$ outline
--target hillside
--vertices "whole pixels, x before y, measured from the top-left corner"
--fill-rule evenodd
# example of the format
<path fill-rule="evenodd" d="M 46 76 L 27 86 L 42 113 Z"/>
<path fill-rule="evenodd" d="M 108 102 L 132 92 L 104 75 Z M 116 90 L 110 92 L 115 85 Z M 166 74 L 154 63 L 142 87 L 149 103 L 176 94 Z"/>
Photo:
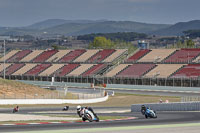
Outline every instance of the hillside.
<path fill-rule="evenodd" d="M 128 21 L 104 21 L 106 22 L 88 23 L 81 24 L 79 23 L 69 23 L 61 25 L 42 30 L 52 34 L 57 34 L 74 35 L 80 35 L 94 33 L 105 33 L 124 32 L 134 32 L 145 33 L 168 27 L 168 25 L 156 24 L 149 24 L 136 22 Z"/>
<path fill-rule="evenodd" d="M 94 33 L 105 33 L 124 32 L 132 32 L 147 33 L 155 31 L 161 29 L 169 27 L 171 25 L 161 24 L 152 24 L 144 23 L 129 21 L 113 21 L 99 20 L 95 21 L 85 20 L 78 20 L 74 21 L 70 20 L 51 19 L 49 20 L 43 21 L 26 27 L 4 28 L 4 29 L 0 31 L 0 35 L 25 35 L 27 34 L 35 36 L 46 36 L 67 35 L 69 36 L 74 35 L 80 35 Z"/>
<path fill-rule="evenodd" d="M 200 29 L 200 20 L 192 20 L 194 21 L 184 22 L 180 22 L 175 24 L 171 26 L 170 27 L 155 31 L 156 32 L 152 32 L 152 34 L 161 35 L 168 35 L 166 36 L 173 35 L 183 35 L 183 31 L 191 30 Z"/>
<path fill-rule="evenodd" d="M 56 19 L 50 19 L 46 20 L 39 22 L 33 24 L 26 27 L 24 28 L 31 29 L 36 29 L 40 30 L 56 26 L 64 24 L 75 23 L 81 24 L 94 23 L 99 22 L 103 22 L 106 20 L 95 20 L 97 21 L 93 20 L 95 21 L 91 20 L 72 20 Z"/>

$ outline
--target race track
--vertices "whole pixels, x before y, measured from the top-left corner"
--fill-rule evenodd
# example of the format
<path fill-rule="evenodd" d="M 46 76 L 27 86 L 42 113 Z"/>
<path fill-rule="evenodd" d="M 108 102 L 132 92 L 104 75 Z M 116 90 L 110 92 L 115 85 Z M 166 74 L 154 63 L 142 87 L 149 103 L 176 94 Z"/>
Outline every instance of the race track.
<path fill-rule="evenodd" d="M 19 132 L 26 131 L 35 131 L 52 130 L 50 131 L 57 130 L 81 129 L 90 128 L 100 128 L 115 127 L 134 126 L 156 125 L 164 124 L 191 123 L 199 123 L 200 121 L 200 112 L 157 112 L 158 118 L 156 119 L 145 119 L 144 116 L 139 113 L 130 112 L 128 113 L 98 113 L 99 116 L 103 115 L 108 116 L 123 116 L 136 117 L 139 119 L 129 120 L 124 120 L 114 121 L 116 120 L 110 121 L 93 122 L 91 123 L 87 122 L 81 123 L 82 122 L 69 123 L 55 124 L 57 123 L 51 124 L 31 125 L 16 125 L 8 126 L 10 125 L 4 126 L 0 126 L 0 132 L 11 132 L 15 131 Z M 34 110 L 26 109 L 19 113 L 27 114 L 29 111 L 34 112 L 49 110 L 53 109 L 51 108 L 38 108 Z M 106 109 L 108 108 L 100 107 L 102 108 L 97 108 L 94 110 L 109 110 L 110 108 Z M 70 115 L 75 115 L 75 113 L 66 113 L 68 112 L 64 113 L 67 115 L 72 114 Z M 60 111 L 59 108 L 56 108 L 51 111 Z M 3 112 L 9 110 L 5 109 L 4 108 Z M 2 109 L 0 112 L 2 113 Z M 48 114 L 50 113 L 45 113 Z"/>

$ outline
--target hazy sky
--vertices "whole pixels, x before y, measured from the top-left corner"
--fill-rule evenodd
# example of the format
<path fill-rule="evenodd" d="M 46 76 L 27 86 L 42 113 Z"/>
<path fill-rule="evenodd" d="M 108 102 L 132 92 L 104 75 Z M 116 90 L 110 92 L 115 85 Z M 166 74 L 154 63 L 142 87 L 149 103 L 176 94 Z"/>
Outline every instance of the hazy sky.
<path fill-rule="evenodd" d="M 200 0 L 0 0 L 0 26 L 23 26 L 32 24 L 36 22 L 48 19 L 65 19 L 69 20 L 82 19 L 99 20 L 97 19 L 120 20 L 125 20 L 142 22 L 153 23 L 175 23 L 181 21 L 187 21 L 196 19 L 200 19 Z"/>

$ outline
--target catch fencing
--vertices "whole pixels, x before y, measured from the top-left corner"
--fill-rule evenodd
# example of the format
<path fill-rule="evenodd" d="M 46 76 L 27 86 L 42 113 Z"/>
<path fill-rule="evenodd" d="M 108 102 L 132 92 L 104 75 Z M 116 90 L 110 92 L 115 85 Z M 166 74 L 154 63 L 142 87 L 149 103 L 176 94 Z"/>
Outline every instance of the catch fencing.
<path fill-rule="evenodd" d="M 200 102 L 181 102 L 177 103 L 160 103 L 144 104 L 135 104 L 131 106 L 131 112 L 140 112 L 141 110 L 141 106 L 144 105 L 147 107 L 149 107 L 154 110 L 157 111 L 200 111 Z"/>

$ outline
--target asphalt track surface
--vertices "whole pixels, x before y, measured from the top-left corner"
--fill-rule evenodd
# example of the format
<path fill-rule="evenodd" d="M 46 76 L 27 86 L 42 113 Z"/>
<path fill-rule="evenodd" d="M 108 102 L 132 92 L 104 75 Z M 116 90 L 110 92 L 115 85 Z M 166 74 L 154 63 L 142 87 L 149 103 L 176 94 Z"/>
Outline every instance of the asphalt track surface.
<path fill-rule="evenodd" d="M 0 126 L 0 132 L 11 132 L 30 131 L 37 131 L 52 130 L 50 131 L 57 130 L 66 130 L 73 129 L 94 128 L 100 128 L 113 127 L 134 126 L 156 125 L 161 124 L 167 124 L 188 123 L 199 123 L 200 121 L 200 112 L 157 112 L 158 118 L 156 119 L 146 119 L 141 113 L 137 112 L 130 112 L 126 113 L 98 113 L 99 116 L 123 116 L 134 117 L 138 117 L 138 119 L 130 120 L 110 121 L 96 122 L 88 123 L 90 122 L 78 123 L 80 122 L 74 123 L 54 124 L 31 125 L 26 125 L 4 126 Z M 28 108 L 24 108 L 22 112 L 22 108 L 20 112 L 22 114 L 26 114 L 30 112 L 47 111 L 51 111 L 49 110 L 56 111 L 60 111 L 60 109 L 58 108 L 53 108 L 55 109 L 49 108 L 38 108 L 34 109 Z M 4 113 L 9 111 L 9 109 L 0 109 L 0 113 Z M 103 110 L 107 109 L 108 110 L 112 108 L 107 108 L 101 107 L 99 108 L 94 108 L 95 110 L 99 110 L 103 109 Z M 75 115 L 75 113 L 69 113 L 66 111 L 65 115 Z M 119 108 L 113 108 L 117 110 Z M 73 110 L 76 108 L 72 108 Z"/>
<path fill-rule="evenodd" d="M 53 124 L 31 125 L 0 126 L 0 132 L 10 132 L 31 131 L 39 131 L 50 130 L 52 131 L 61 130 L 78 129 L 95 128 L 118 127 L 133 126 L 143 126 L 150 125 L 155 126 L 153 125 L 168 124 L 174 124 L 195 123 L 200 123 L 200 112 L 157 112 L 158 119 L 145 119 L 144 116 L 137 112 L 130 112 L 128 113 L 98 113 L 99 116 L 120 116 L 137 117 L 138 119 L 131 120 L 111 121 L 96 122 L 88 123 L 90 122 L 80 123 L 75 123 Z M 195 93 L 189 92 L 191 93 L 177 92 L 165 92 L 159 91 L 161 92 L 150 91 L 124 90 L 115 90 L 115 92 L 127 93 L 136 94 L 160 95 L 175 96 L 199 96 L 199 93 Z M 25 114 L 32 112 L 54 111 L 61 111 L 61 110 L 60 106 L 56 108 L 20 108 L 20 112 L 18 113 Z M 117 110 L 121 108 L 123 108 L 122 107 L 97 107 L 93 109 L 96 110 Z M 8 108 L 6 109 L 0 109 L 0 113 L 10 113 L 12 109 Z M 69 115 L 75 115 L 75 113 L 69 113 L 67 112 L 64 114 Z M 130 109 L 130 107 L 123 107 L 126 110 Z M 69 109 L 75 110 L 75 108 L 71 108 Z M 80 90 L 82 91 L 87 91 L 89 90 Z M 99 91 L 97 90 L 96 89 L 95 93 Z M 49 114 L 51 113 L 46 113 Z"/>

